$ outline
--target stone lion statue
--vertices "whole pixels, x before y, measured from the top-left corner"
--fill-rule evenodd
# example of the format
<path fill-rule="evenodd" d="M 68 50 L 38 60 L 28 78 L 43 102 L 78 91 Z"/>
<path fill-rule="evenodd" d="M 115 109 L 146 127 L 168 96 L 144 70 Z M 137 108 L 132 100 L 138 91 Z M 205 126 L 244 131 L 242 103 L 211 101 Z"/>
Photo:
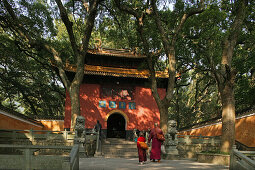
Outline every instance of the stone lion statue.
<path fill-rule="evenodd" d="M 166 136 L 167 138 L 167 142 L 165 142 L 169 145 L 176 145 L 178 144 L 177 133 L 177 128 L 176 130 L 177 126 L 177 122 L 174 120 L 169 120 L 168 123 L 168 127 Z"/>
<path fill-rule="evenodd" d="M 80 138 L 81 139 L 77 141 L 84 142 L 85 142 L 86 131 L 85 130 L 85 118 L 83 116 L 79 116 L 76 118 L 75 131 L 75 137 L 76 139 Z"/>

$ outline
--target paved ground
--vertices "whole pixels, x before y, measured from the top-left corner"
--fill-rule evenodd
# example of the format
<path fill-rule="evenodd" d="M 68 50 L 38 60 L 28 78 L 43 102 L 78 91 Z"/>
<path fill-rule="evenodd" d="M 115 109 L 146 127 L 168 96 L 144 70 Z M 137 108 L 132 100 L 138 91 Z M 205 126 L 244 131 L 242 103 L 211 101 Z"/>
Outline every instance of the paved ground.
<path fill-rule="evenodd" d="M 194 169 L 219 170 L 228 169 L 228 167 L 226 166 L 215 165 L 206 163 L 199 163 L 194 161 L 188 160 L 162 160 L 161 163 L 151 162 L 147 162 L 147 163 L 143 165 L 139 165 L 138 162 L 138 158 L 132 158 L 128 159 L 120 158 L 80 158 L 80 170 L 131 170 L 141 169 L 144 170 L 157 170 L 174 169 L 178 169 L 182 170 L 189 169 Z"/>

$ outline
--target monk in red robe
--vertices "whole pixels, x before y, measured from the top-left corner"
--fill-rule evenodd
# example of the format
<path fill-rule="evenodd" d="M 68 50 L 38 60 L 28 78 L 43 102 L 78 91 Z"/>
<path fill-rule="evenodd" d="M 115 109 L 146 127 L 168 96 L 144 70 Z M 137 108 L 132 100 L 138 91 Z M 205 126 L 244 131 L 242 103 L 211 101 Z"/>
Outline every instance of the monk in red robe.
<path fill-rule="evenodd" d="M 163 131 L 159 128 L 157 122 L 156 124 L 155 122 L 154 127 L 151 131 L 148 139 L 148 142 L 149 144 L 152 139 L 152 142 L 150 154 L 150 160 L 154 162 L 155 162 L 156 159 L 158 163 L 159 161 L 160 163 L 161 157 L 161 145 L 162 141 L 158 140 L 157 135 L 157 133 L 162 134 L 163 134 Z"/>
<path fill-rule="evenodd" d="M 140 132 L 139 134 L 139 138 L 137 140 L 137 146 L 138 150 L 139 162 L 140 164 L 144 164 L 147 160 L 146 151 L 146 149 L 141 148 L 140 144 L 138 143 L 141 142 L 146 142 L 146 140 L 144 136 L 143 132 Z"/>

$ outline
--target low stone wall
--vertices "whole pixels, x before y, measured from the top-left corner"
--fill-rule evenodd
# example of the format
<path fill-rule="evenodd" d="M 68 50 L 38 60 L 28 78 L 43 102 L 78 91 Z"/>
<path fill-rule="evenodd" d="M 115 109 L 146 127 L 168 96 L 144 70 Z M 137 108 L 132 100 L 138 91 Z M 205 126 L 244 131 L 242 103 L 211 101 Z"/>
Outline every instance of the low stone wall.
<path fill-rule="evenodd" d="M 54 170 L 54 169 L 56 170 L 63 169 L 62 165 L 64 157 L 63 156 L 49 155 L 41 155 L 35 156 L 31 155 L 31 157 L 29 161 L 30 163 L 30 165 L 28 165 L 24 162 L 26 162 L 26 158 L 22 155 L 0 155 L 0 169 L 10 168 L 13 169 L 26 169 L 29 167 L 35 169 L 49 169 L 49 167 Z"/>
<path fill-rule="evenodd" d="M 33 170 L 45 169 L 60 170 L 58 169 L 68 170 L 79 169 L 79 161 L 78 146 L 76 145 L 72 146 L 74 147 L 66 146 L 46 146 L 24 145 L 16 145 L 0 144 L 1 149 L 2 148 L 8 148 L 12 149 L 21 150 L 23 154 L 14 154 L 16 153 L 8 154 L 0 154 L 0 169 L 19 169 L 26 170 L 35 169 Z M 55 149 L 53 150 L 63 149 L 68 150 L 68 154 L 64 156 L 55 154 L 53 155 L 37 155 L 33 154 L 33 152 L 39 149 Z"/>
<path fill-rule="evenodd" d="M 203 163 L 210 163 L 220 165 L 224 165 L 229 166 L 230 164 L 230 155 L 217 154 L 201 153 L 197 153 L 197 161 Z"/>
<path fill-rule="evenodd" d="M 202 151 L 208 151 L 219 150 L 220 146 L 219 144 L 214 145 L 208 144 L 191 144 L 179 143 L 177 146 L 177 147 L 180 157 L 185 158 L 197 158 L 197 154 L 201 152 Z"/>

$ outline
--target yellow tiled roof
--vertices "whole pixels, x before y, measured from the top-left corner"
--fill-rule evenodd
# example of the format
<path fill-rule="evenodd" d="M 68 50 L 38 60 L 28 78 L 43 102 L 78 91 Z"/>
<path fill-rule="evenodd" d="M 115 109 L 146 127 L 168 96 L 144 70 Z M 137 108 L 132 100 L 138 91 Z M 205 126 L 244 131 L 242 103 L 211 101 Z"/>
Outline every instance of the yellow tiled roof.
<path fill-rule="evenodd" d="M 109 67 L 90 65 L 85 65 L 84 72 L 85 74 L 92 75 L 115 76 L 113 77 L 126 77 L 145 78 L 149 78 L 150 75 L 149 70 L 131 69 L 125 68 Z M 96 49 L 88 49 L 88 53 L 90 54 L 108 56 L 120 57 L 133 58 L 139 58 L 144 59 L 147 57 L 138 52 L 140 50 L 136 49 L 135 51 L 124 49 L 118 49 L 102 48 L 98 48 Z M 68 64 L 70 63 L 68 61 L 65 66 L 65 70 L 68 71 L 72 72 L 76 72 L 76 65 L 72 64 Z M 158 71 L 156 73 L 156 77 L 159 78 L 168 78 L 168 72 Z M 52 65 L 56 66 L 53 61 Z"/>
<path fill-rule="evenodd" d="M 112 76 L 117 77 L 127 77 L 144 78 L 149 78 L 150 74 L 148 70 L 129 69 L 125 68 L 108 67 L 89 65 L 85 65 L 84 72 L 85 74 L 94 75 Z M 156 77 L 161 78 L 168 78 L 168 74 L 167 72 L 157 71 L 156 73 Z M 65 69 L 67 71 L 76 72 L 76 66 L 70 64 L 66 64 Z"/>

